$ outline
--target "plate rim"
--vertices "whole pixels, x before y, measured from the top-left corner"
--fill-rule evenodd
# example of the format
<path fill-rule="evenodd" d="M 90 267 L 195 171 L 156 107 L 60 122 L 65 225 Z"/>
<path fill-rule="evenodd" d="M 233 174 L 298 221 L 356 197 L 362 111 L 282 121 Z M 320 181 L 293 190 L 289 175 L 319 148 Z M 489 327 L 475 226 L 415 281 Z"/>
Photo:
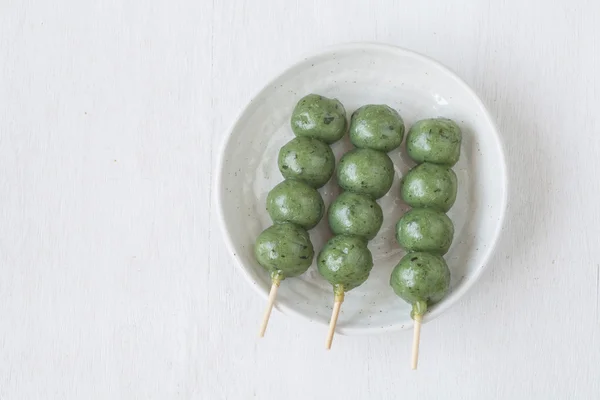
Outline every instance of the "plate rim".
<path fill-rule="evenodd" d="M 223 204 L 221 197 L 223 189 L 225 151 L 231 141 L 232 133 L 238 126 L 248 107 L 280 78 L 308 59 L 317 57 L 343 50 L 383 50 L 410 56 L 430 64 L 441 70 L 454 80 L 473 97 L 483 111 L 484 117 L 491 123 L 494 139 L 501 158 L 500 173 L 502 177 L 504 190 L 499 211 L 498 224 L 493 235 L 492 243 L 482 257 L 482 267 L 477 269 L 466 283 L 460 286 L 435 306 L 431 311 L 426 313 L 423 319 L 424 324 L 435 319 L 455 305 L 479 280 L 486 269 L 499 241 L 504 224 L 508 201 L 509 186 L 505 152 L 503 143 L 496 123 L 485 104 L 474 90 L 457 74 L 453 70 L 432 58 L 416 51 L 390 44 L 374 42 L 349 42 L 325 47 L 312 52 L 303 54 L 294 62 L 266 82 L 250 99 L 239 111 L 231 124 L 227 128 L 219 146 L 213 177 L 213 200 L 217 205 L 217 220 L 227 249 L 235 262 L 236 269 L 241 271 L 245 278 L 264 300 L 268 300 L 268 291 L 256 282 L 237 253 L 230 234 L 226 228 Z M 387 333 L 411 329 L 414 323 L 403 324 L 397 324 L 384 327 L 340 327 L 336 328 L 336 334 L 357 336 Z M 303 313 L 285 305 L 276 303 L 274 307 L 284 314 L 300 318 L 311 323 L 327 327 L 328 323 L 312 319 Z"/>

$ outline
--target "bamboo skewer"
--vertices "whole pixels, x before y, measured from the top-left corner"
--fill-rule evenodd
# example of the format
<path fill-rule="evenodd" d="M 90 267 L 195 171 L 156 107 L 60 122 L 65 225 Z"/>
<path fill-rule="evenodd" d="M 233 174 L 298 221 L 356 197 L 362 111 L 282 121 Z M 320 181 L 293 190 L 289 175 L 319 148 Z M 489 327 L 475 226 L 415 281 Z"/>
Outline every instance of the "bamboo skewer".
<path fill-rule="evenodd" d="M 412 346 L 411 369 L 416 370 L 417 368 L 419 352 L 420 336 L 421 327 L 422 319 L 422 315 L 416 314 L 414 316 L 414 323 L 413 342 Z"/>
<path fill-rule="evenodd" d="M 259 337 L 263 338 L 270 318 L 270 316 L 273 308 L 277 293 L 278 288 L 281 282 L 281 279 L 279 275 L 275 275 L 272 279 L 272 284 L 269 295 L 268 302 L 267 306 L 263 315 L 262 323 L 261 324 L 259 333 Z"/>
<path fill-rule="evenodd" d="M 331 347 L 334 335 L 338 317 L 340 312 L 341 306 L 344 300 L 344 295 L 343 288 L 341 288 L 341 293 L 336 290 L 336 293 L 334 299 L 334 304 L 330 321 L 328 333 L 326 343 L 326 348 L 328 351 Z"/>

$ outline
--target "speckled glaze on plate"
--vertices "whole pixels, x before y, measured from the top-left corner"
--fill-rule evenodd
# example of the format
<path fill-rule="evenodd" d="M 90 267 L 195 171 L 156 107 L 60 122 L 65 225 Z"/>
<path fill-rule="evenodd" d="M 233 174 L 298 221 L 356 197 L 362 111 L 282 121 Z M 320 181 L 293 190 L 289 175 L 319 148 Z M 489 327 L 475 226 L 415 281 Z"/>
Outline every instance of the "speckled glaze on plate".
<path fill-rule="evenodd" d="M 452 274 L 450 294 L 425 315 L 425 322 L 437 316 L 453 304 L 474 284 L 484 268 L 500 232 L 506 205 L 507 183 L 506 169 L 501 142 L 493 120 L 476 94 L 456 75 L 438 63 L 419 54 L 392 46 L 376 44 L 347 44 L 323 50 L 296 63 L 268 84 L 245 108 L 228 133 L 219 158 L 215 180 L 215 194 L 225 241 L 245 277 L 266 299 L 270 285 L 269 275 L 256 261 L 253 254 L 253 245 L 259 233 L 271 224 L 265 205 L 267 192 L 283 179 L 277 167 L 278 150 L 294 137 L 290 125 L 290 116 L 297 101 L 306 94 L 315 93 L 339 99 L 345 107 L 349 116 L 359 107 L 366 104 L 387 104 L 399 112 L 408 128 L 417 120 L 435 117 L 446 117 L 455 120 L 463 132 L 461 158 L 453 168 L 458 178 L 458 193 L 455 205 L 448 214 L 455 226 L 454 242 L 445 257 Z M 400 149 L 388 153 L 395 165 L 396 176 L 391 191 L 378 201 L 384 212 L 384 222 L 379 233 L 369 244 L 375 264 L 368 280 L 361 286 L 347 293 L 336 331 L 342 334 L 369 334 L 411 328 L 410 306 L 396 296 L 389 285 L 390 273 L 404 254 L 395 241 L 395 223 L 410 208 L 400 199 L 399 180 L 414 164 L 407 155 L 404 142 Z M 331 313 L 333 295 L 331 286 L 317 273 L 316 260 L 306 273 L 299 277 L 284 280 L 279 290 L 276 308 L 284 313 L 297 315 L 318 323 L 327 324 Z M 310 234 L 317 255 L 331 234 L 325 217 Z M 327 207 L 340 191 L 334 178 L 319 190 Z M 347 136 L 332 146 L 337 161 L 351 146 Z"/>

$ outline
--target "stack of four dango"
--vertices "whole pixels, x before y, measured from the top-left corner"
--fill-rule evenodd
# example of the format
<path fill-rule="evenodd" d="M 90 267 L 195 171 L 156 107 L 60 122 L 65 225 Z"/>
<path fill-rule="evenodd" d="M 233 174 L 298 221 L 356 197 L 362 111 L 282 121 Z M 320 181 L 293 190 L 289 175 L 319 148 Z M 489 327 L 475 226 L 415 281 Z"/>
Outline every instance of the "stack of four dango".
<path fill-rule="evenodd" d="M 414 370 L 417 366 L 421 323 L 424 314 L 429 306 L 441 300 L 448 292 L 450 281 L 450 272 L 443 256 L 449 250 L 454 234 L 454 225 L 446 213 L 455 202 L 457 191 L 457 176 L 451 168 L 459 160 L 462 134 L 457 124 L 450 119 L 436 118 L 418 121 L 412 126 L 407 135 L 406 144 L 407 153 L 418 165 L 410 170 L 402 179 L 400 190 L 402 199 L 413 208 L 398 221 L 396 228 L 396 237 L 399 245 L 408 252 L 391 273 L 390 283 L 395 293 L 412 306 L 411 316 L 415 322 L 411 366 Z"/>
<path fill-rule="evenodd" d="M 331 204 L 328 213 L 329 224 L 335 236 L 327 242 L 317 257 L 318 272 L 333 286 L 334 302 L 325 348 L 330 349 L 340 309 L 346 292 L 360 285 L 366 281 L 373 266 L 373 258 L 367 246 L 368 242 L 376 236 L 383 222 L 383 215 L 380 205 L 375 201 L 387 193 L 391 187 L 394 179 L 394 164 L 387 154 L 401 145 L 405 131 L 404 123 L 398 112 L 385 105 L 370 104 L 359 108 L 352 114 L 349 132 L 350 140 L 356 148 L 348 152 L 341 158 L 337 172 L 338 185 L 345 191 Z"/>

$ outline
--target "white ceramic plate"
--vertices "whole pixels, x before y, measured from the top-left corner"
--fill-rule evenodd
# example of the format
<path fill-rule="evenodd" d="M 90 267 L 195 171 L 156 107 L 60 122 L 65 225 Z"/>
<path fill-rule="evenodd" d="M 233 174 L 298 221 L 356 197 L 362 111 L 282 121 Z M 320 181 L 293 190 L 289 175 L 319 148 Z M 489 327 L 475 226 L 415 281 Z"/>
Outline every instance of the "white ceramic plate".
<path fill-rule="evenodd" d="M 229 132 L 221 153 L 216 180 L 216 195 L 226 243 L 248 281 L 266 298 L 270 285 L 269 276 L 256 261 L 253 254 L 253 245 L 258 234 L 271 224 L 265 205 L 267 192 L 283 179 L 277 168 L 278 149 L 294 137 L 290 127 L 290 116 L 297 101 L 306 94 L 314 93 L 337 98 L 344 104 L 349 117 L 354 110 L 365 104 L 386 104 L 398 110 L 408 127 L 419 119 L 443 116 L 455 120 L 464 132 L 461 159 L 454 169 L 458 176 L 459 188 L 456 202 L 449 214 L 455 225 L 455 241 L 445 257 L 452 273 L 450 294 L 426 315 L 425 322 L 437 316 L 454 303 L 474 284 L 484 268 L 501 229 L 506 202 L 507 182 L 503 152 L 495 125 L 479 98 L 459 77 L 441 65 L 421 55 L 392 46 L 372 44 L 350 44 L 324 50 L 295 64 L 273 80 L 249 103 Z M 403 143 L 400 149 L 389 153 L 396 166 L 396 178 L 390 192 L 379 201 L 384 213 L 384 223 L 378 236 L 369 243 L 375 264 L 368 280 L 361 286 L 347 293 L 338 322 L 338 334 L 364 334 L 396 330 L 411 327 L 410 306 L 395 296 L 389 284 L 390 272 L 404 254 L 395 241 L 394 227 L 398 219 L 408 209 L 399 196 L 399 180 L 415 164 L 407 157 Z M 319 275 L 314 264 L 302 277 L 286 279 L 279 288 L 276 308 L 285 313 L 297 314 L 311 321 L 327 324 L 331 313 L 333 298 L 331 286 Z M 310 233 L 316 255 L 331 235 L 325 217 Z M 327 206 L 339 192 L 335 177 L 320 191 Z M 337 159 L 351 147 L 347 136 L 333 146 Z M 258 320 L 263 310 L 256 310 Z"/>

